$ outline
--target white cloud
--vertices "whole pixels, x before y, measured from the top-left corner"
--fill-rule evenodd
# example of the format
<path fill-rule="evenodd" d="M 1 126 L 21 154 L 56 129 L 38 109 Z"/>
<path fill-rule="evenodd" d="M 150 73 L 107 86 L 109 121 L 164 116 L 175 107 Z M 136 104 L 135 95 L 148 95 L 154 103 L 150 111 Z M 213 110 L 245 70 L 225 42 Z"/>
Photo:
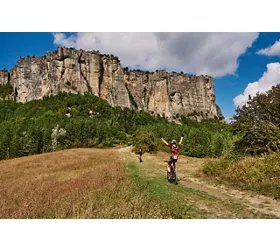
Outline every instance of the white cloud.
<path fill-rule="evenodd" d="M 251 83 L 249 83 L 243 93 L 235 97 L 233 100 L 236 107 L 240 107 L 247 103 L 249 95 L 254 96 L 258 93 L 257 92 L 263 93 L 269 90 L 274 86 L 280 83 L 280 63 L 269 63 L 271 64 L 267 64 L 267 70 L 259 80 L 255 82 Z"/>
<path fill-rule="evenodd" d="M 131 68 L 137 68 L 138 64 L 140 69 L 153 70 L 164 68 L 169 71 L 182 71 L 187 73 L 200 74 L 206 74 L 217 77 L 235 73 L 238 67 L 238 57 L 246 52 L 246 51 L 258 37 L 258 33 L 178 33 L 174 32 L 170 33 L 161 33 L 141 32 L 129 33 L 113 32 L 109 33 L 97 32 L 92 33 L 78 33 L 67 38 L 64 33 L 54 33 L 54 43 L 59 46 L 73 47 L 88 50 L 98 50 L 102 53 L 113 54 L 119 57 L 123 66 L 127 66 Z"/>
<path fill-rule="evenodd" d="M 257 54 L 261 55 L 274 56 L 279 56 L 280 54 L 280 40 L 278 41 L 277 41 L 272 45 L 264 49 L 262 49 L 258 51 L 257 50 Z"/>
<path fill-rule="evenodd" d="M 74 36 L 66 37 L 66 35 L 62 33 L 55 33 L 53 34 L 54 36 L 54 44 L 59 44 L 60 46 L 71 47 L 75 47 L 76 45 L 76 37 Z"/>

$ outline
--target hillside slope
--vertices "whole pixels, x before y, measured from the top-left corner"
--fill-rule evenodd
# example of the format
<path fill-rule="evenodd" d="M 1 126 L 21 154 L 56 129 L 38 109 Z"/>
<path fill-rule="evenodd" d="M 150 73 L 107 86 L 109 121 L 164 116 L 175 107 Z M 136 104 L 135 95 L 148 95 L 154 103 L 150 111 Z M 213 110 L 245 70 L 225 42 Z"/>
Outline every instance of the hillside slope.
<path fill-rule="evenodd" d="M 166 163 L 162 160 L 169 157 L 166 153 L 160 153 L 155 155 L 145 154 L 143 164 L 138 163 L 136 155 L 130 152 L 131 148 L 121 149 L 74 149 L 19 158 L 0 162 L 0 193 L 1 197 L 0 204 L 0 218 L 272 218 L 276 217 L 280 218 L 279 203 L 268 198 L 263 201 L 262 205 L 268 209 L 248 205 L 248 201 L 237 195 L 231 195 L 222 188 L 216 186 L 216 191 L 193 179 L 193 174 L 201 165 L 203 159 L 182 157 L 178 164 L 178 170 L 181 181 L 177 186 L 168 183 L 165 178 Z M 261 201 L 261 198 L 255 197 L 255 201 Z"/>

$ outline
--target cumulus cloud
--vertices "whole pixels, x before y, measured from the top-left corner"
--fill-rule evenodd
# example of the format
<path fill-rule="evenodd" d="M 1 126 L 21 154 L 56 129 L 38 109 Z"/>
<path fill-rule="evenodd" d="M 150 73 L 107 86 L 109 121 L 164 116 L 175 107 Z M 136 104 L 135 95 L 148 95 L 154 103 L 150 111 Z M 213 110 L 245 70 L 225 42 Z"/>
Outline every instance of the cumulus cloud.
<path fill-rule="evenodd" d="M 272 45 L 264 49 L 262 49 L 258 51 L 257 50 L 257 54 L 261 55 L 272 56 L 280 56 L 280 40 L 277 41 Z"/>
<path fill-rule="evenodd" d="M 67 37 L 64 33 L 54 33 L 54 45 L 79 48 L 86 50 L 98 50 L 102 53 L 113 54 L 119 57 L 123 65 L 132 68 L 139 68 L 148 70 L 165 69 L 169 71 L 182 71 L 187 73 L 200 74 L 206 74 L 217 77 L 235 73 L 238 67 L 238 57 L 246 52 L 246 51 L 258 37 L 258 33 L 178 33 L 174 32 L 170 33 L 163 33 L 139 32 L 131 33 L 113 32 L 111 33 L 96 32 L 92 33 L 79 33 Z"/>
<path fill-rule="evenodd" d="M 259 92 L 259 93 L 263 93 L 269 90 L 274 86 L 280 83 L 280 63 L 271 63 L 267 64 L 267 70 L 259 80 L 255 82 L 251 83 L 249 83 L 243 93 L 235 97 L 233 100 L 236 107 L 240 107 L 247 103 L 249 95 L 254 96 Z"/>
<path fill-rule="evenodd" d="M 56 33 L 52 34 L 54 35 L 54 44 L 61 45 L 59 46 L 71 47 L 75 47 L 76 45 L 76 38 L 77 37 L 73 36 L 66 37 L 66 35 L 62 33 Z"/>

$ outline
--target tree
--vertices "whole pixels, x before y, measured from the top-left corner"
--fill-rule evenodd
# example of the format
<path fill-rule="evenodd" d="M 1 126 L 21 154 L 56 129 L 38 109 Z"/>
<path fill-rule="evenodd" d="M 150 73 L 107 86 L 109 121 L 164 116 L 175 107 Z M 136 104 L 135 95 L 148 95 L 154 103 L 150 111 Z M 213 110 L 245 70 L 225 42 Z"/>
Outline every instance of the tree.
<path fill-rule="evenodd" d="M 277 85 L 270 90 L 265 93 L 259 93 L 254 97 L 249 96 L 248 102 L 240 108 L 236 109 L 236 114 L 233 118 L 236 120 L 233 124 L 233 131 L 237 134 L 243 135 L 242 137 L 236 144 L 236 149 L 241 152 L 245 154 L 250 154 L 254 155 L 269 151 L 273 151 L 278 150 L 280 143 L 280 98 L 279 100 L 280 92 L 280 85 Z"/>
<path fill-rule="evenodd" d="M 66 130 L 65 130 L 62 128 L 59 129 L 59 125 L 56 126 L 56 127 L 52 129 L 52 135 L 51 133 L 52 143 L 52 148 L 53 152 L 56 150 L 57 146 L 57 141 L 60 136 L 64 136 L 66 134 Z"/>

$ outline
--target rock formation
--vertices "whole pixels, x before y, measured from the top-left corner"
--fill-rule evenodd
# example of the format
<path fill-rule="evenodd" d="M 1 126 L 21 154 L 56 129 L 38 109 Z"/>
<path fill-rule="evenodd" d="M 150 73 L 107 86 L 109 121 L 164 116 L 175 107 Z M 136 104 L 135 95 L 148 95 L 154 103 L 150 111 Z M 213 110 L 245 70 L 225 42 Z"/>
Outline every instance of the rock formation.
<path fill-rule="evenodd" d="M 154 114 L 159 114 L 172 119 L 174 116 L 191 114 L 195 113 L 205 118 L 223 118 L 220 109 L 215 103 L 214 84 L 213 78 L 209 76 L 196 76 L 180 73 L 169 73 L 165 71 L 145 72 L 138 70 L 131 71 L 126 68 L 122 68 L 119 58 L 115 56 L 100 54 L 99 51 L 88 51 L 78 50 L 71 48 L 59 48 L 53 52 L 48 52 L 46 56 L 38 57 L 27 57 L 19 59 L 17 65 L 9 72 L 4 70 L 0 71 L 0 84 L 6 84 L 10 82 L 14 89 L 13 98 L 19 102 L 24 102 L 36 99 L 40 99 L 44 96 L 55 95 L 61 92 L 79 93 L 83 94 L 88 92 L 101 98 L 107 100 L 110 105 L 131 108 L 139 110 L 143 109 Z"/>
<path fill-rule="evenodd" d="M 162 115 L 171 118 L 177 114 L 182 115 L 197 113 L 199 115 L 203 117 L 214 118 L 215 116 L 220 117 L 217 107 L 215 103 L 214 84 L 213 78 L 209 76 L 197 76 L 175 73 L 168 73 L 162 70 L 153 73 L 149 73 L 133 71 L 132 72 L 127 70 L 124 75 L 124 79 L 128 89 L 135 101 L 135 106 L 136 108 Z"/>
<path fill-rule="evenodd" d="M 5 69 L 1 70 L 0 71 L 0 85 L 5 85 L 9 83 L 9 76 L 10 76 L 8 71 Z"/>

